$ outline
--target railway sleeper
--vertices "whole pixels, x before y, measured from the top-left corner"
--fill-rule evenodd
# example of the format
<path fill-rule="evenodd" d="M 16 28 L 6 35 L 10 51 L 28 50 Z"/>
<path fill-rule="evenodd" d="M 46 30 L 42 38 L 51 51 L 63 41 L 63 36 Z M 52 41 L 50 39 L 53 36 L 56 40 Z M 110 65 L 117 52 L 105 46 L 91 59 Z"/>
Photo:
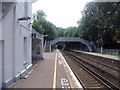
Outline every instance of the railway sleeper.
<path fill-rule="evenodd" d="M 88 68 L 86 68 L 86 66 L 82 64 L 81 65 L 87 69 L 89 69 L 89 71 L 93 73 L 94 75 L 98 77 L 103 81 L 107 83 L 111 88 L 116 89 L 120 89 L 120 87 L 119 87 L 115 85 L 113 85 L 115 84 L 111 82 L 106 79 L 100 75 L 98 73 L 91 70 Z M 72 56 L 73 56 L 73 55 L 72 54 Z M 74 55 L 74 57 L 75 57 L 75 56 Z M 78 63 L 78 60 L 77 61 Z"/>

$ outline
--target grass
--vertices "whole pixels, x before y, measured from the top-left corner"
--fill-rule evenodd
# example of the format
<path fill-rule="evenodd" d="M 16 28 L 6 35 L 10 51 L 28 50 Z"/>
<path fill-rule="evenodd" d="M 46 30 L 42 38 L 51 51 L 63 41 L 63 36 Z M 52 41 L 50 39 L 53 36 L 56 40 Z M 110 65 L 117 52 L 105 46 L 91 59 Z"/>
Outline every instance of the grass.
<path fill-rule="evenodd" d="M 106 54 L 116 56 L 120 56 L 120 53 L 116 52 L 111 52 L 109 53 L 104 53 Z"/>
<path fill-rule="evenodd" d="M 116 56 L 120 56 L 120 54 L 117 53 L 119 52 L 115 52 L 111 53 L 104 53 L 106 54 Z"/>
<path fill-rule="evenodd" d="M 106 53 L 102 53 L 105 54 L 115 56 L 120 56 L 120 53 L 116 52 L 108 52 Z M 95 53 L 99 53 L 101 52 L 97 52 Z"/>

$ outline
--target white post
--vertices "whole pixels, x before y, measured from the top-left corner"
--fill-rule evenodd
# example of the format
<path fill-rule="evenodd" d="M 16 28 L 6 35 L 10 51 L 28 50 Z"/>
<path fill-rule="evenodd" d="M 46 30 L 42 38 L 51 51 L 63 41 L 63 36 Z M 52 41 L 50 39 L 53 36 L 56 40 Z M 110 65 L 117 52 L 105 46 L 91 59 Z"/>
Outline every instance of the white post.
<path fill-rule="evenodd" d="M 50 46 L 50 53 L 51 51 L 51 44 Z"/>
<path fill-rule="evenodd" d="M 3 54 L 2 49 L 2 40 L 0 40 L 0 73 L 1 71 L 0 76 L 0 90 L 2 87 L 2 75 L 3 73 L 2 68 L 3 70 L 2 65 L 2 52 Z"/>
<path fill-rule="evenodd" d="M 103 52 L 103 48 L 101 46 L 101 55 Z"/>
<path fill-rule="evenodd" d="M 0 2 L 0 40 L 2 40 L 2 2 Z"/>
<path fill-rule="evenodd" d="M 45 53 L 46 45 L 46 39 L 45 41 L 44 47 L 44 51 Z"/>
<path fill-rule="evenodd" d="M 43 58 L 43 54 L 44 50 L 43 45 L 44 39 L 43 41 L 43 37 L 42 35 L 41 46 L 40 44 L 41 48 L 40 46 L 41 54 L 42 59 Z"/>

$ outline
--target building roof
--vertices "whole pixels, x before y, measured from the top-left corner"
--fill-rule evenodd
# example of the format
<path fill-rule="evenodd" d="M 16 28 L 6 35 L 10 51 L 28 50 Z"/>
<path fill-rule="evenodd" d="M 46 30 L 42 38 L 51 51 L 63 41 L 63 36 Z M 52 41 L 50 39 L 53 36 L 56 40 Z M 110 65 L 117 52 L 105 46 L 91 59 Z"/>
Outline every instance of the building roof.
<path fill-rule="evenodd" d="M 41 38 L 45 35 L 41 34 L 34 29 L 32 27 L 32 33 L 34 33 L 38 36 L 37 37 Z"/>

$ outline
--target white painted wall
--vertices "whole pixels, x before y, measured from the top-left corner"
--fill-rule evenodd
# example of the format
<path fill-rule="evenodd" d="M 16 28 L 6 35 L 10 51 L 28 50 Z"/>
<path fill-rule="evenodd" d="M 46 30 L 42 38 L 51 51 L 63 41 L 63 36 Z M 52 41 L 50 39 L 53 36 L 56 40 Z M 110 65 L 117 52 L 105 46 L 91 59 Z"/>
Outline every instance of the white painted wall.
<path fill-rule="evenodd" d="M 2 15 L 2 3 L 0 1 L 0 89 L 2 86 L 2 23 L 1 19 Z"/>
<path fill-rule="evenodd" d="M 13 44 L 14 46 L 13 42 L 14 34 L 13 35 L 14 29 L 14 14 L 13 16 L 14 13 L 13 8 L 3 19 L 2 24 L 3 30 L 2 35 L 3 33 L 4 47 L 4 53 L 5 51 L 4 58 L 4 66 L 3 64 L 4 69 L 5 73 L 4 71 L 4 76 L 3 80 L 6 81 L 12 78 L 13 78 L 13 65 L 14 67 L 13 61 L 14 57 L 13 56 L 13 51 L 14 49 Z"/>
<path fill-rule="evenodd" d="M 2 41 L 0 39 L 0 89 L 2 86 Z"/>
<path fill-rule="evenodd" d="M 0 40 L 2 40 L 2 22 L 1 24 L 2 16 L 2 3 L 0 1 Z"/>
<path fill-rule="evenodd" d="M 2 22 L 0 20 L 0 40 L 2 40 Z"/>
<path fill-rule="evenodd" d="M 2 22 L 0 20 L 0 89 L 2 86 Z M 1 10 L 1 5 L 0 8 Z"/>
<path fill-rule="evenodd" d="M 43 57 L 43 38 L 39 39 L 34 38 L 32 41 L 32 57 L 37 58 L 38 58 L 42 59 Z M 40 54 L 37 54 L 37 48 L 40 48 Z"/>
<path fill-rule="evenodd" d="M 18 18 L 20 18 L 24 16 L 24 2 L 20 2 L 16 4 L 16 7 L 12 8 L 3 19 L 2 22 L 2 26 L 3 32 L 2 32 L 4 43 L 4 66 L 3 64 L 4 72 L 3 83 L 8 83 L 10 81 L 14 81 L 14 77 L 15 79 L 19 74 L 25 70 L 25 66 L 27 67 L 32 65 L 31 56 L 31 35 L 32 31 L 30 23 L 31 23 L 31 20 L 25 21 L 18 21 Z M 27 59 L 25 60 L 24 56 L 23 52 L 24 54 L 24 37 L 28 38 L 27 39 Z M 32 3 L 29 3 L 28 7 L 29 9 L 29 11 L 28 11 L 30 18 L 32 14 Z M 24 62 L 26 61 L 28 62 L 24 67 Z"/>
<path fill-rule="evenodd" d="M 25 66 L 28 66 L 32 64 L 31 59 L 31 35 L 32 31 L 31 30 L 31 25 L 29 28 L 29 24 L 31 23 L 31 19 L 30 21 L 20 21 L 16 23 L 17 25 L 16 24 L 15 39 L 15 61 L 16 59 L 15 67 L 16 71 L 15 69 L 15 75 L 20 74 L 18 73 L 25 69 L 24 64 L 23 66 L 24 62 L 28 61 L 27 62 L 29 63 Z M 16 9 L 16 19 L 21 18 L 24 14 L 24 10 L 23 6 L 24 8 L 24 3 L 22 2 L 20 3 L 18 3 Z M 24 37 L 28 38 L 27 39 L 27 60 L 25 60 L 24 55 L 24 46 L 23 48 L 24 44 Z M 32 13 L 31 15 L 32 11 L 32 7 L 31 9 L 32 4 L 30 2 L 29 4 L 29 12 L 28 12 L 30 15 L 31 17 Z M 21 8 L 23 9 L 20 9 Z"/>
<path fill-rule="evenodd" d="M 37 54 L 37 48 L 40 48 L 41 40 L 37 39 L 34 39 L 32 43 L 32 50 L 33 48 L 32 53 L 32 57 L 40 58 L 41 56 L 41 54 Z M 41 53 L 41 48 L 40 51 Z"/>

